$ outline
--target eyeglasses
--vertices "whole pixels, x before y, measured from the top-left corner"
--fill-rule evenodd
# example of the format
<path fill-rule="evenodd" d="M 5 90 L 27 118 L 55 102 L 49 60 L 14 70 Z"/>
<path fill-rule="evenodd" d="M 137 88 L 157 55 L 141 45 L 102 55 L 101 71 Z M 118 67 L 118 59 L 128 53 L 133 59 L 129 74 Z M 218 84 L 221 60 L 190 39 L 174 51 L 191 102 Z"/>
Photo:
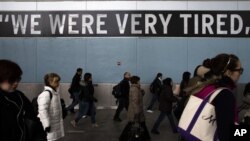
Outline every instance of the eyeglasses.
<path fill-rule="evenodd" d="M 242 76 L 244 69 L 242 68 L 238 68 L 240 69 L 234 69 L 231 71 L 238 71 Z"/>

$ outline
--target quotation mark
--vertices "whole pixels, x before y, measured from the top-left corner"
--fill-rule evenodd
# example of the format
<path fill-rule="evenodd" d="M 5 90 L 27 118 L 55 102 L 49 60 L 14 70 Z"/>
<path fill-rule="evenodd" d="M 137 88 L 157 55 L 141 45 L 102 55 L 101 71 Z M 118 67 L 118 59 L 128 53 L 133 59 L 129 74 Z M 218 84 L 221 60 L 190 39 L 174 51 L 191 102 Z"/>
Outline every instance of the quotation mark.
<path fill-rule="evenodd" d="M 9 15 L 5 15 L 5 18 L 1 13 L 0 16 L 0 22 L 9 22 Z"/>

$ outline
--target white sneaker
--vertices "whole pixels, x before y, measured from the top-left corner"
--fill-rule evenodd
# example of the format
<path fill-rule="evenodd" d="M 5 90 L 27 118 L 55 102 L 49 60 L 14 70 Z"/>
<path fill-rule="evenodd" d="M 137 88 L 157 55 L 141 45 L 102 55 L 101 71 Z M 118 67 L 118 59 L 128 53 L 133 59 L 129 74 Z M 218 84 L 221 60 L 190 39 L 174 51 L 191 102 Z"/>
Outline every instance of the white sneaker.
<path fill-rule="evenodd" d="M 83 118 L 83 119 L 88 117 L 85 115 L 81 117 Z"/>
<path fill-rule="evenodd" d="M 74 120 L 70 122 L 73 127 L 76 128 L 76 124 L 75 120 Z"/>
<path fill-rule="evenodd" d="M 151 110 L 147 110 L 148 113 L 153 113 L 153 111 Z"/>

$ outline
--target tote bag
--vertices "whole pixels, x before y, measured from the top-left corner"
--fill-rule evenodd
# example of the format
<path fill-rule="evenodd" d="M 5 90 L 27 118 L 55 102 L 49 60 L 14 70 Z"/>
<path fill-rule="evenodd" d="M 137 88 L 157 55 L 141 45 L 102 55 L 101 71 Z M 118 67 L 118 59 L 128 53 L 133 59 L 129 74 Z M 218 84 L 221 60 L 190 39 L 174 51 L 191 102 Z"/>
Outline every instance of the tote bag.
<path fill-rule="evenodd" d="M 195 96 L 191 95 L 189 100 L 183 112 L 180 120 L 178 125 L 178 129 L 182 136 L 188 140 L 189 141 L 201 141 L 199 140 L 206 141 L 216 141 L 218 140 L 217 133 L 217 126 L 216 119 L 215 108 L 211 103 L 214 99 L 222 90 L 227 88 L 220 88 L 215 90 L 213 90 L 210 94 L 209 93 L 205 99 L 201 99 Z"/>

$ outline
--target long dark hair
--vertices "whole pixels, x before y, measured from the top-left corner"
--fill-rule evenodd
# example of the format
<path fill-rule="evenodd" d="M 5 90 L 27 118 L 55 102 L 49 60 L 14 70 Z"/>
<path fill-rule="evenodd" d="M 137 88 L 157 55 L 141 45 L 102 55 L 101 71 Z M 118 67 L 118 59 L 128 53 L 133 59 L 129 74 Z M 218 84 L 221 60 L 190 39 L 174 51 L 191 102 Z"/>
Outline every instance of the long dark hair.
<path fill-rule="evenodd" d="M 236 55 L 232 54 L 220 54 L 215 57 L 211 59 L 210 63 L 211 67 L 210 65 L 210 71 L 204 76 L 206 77 L 210 77 L 214 75 L 217 76 L 223 76 L 226 71 L 229 70 L 233 71 L 237 66 L 237 61 L 238 63 L 239 59 Z"/>

